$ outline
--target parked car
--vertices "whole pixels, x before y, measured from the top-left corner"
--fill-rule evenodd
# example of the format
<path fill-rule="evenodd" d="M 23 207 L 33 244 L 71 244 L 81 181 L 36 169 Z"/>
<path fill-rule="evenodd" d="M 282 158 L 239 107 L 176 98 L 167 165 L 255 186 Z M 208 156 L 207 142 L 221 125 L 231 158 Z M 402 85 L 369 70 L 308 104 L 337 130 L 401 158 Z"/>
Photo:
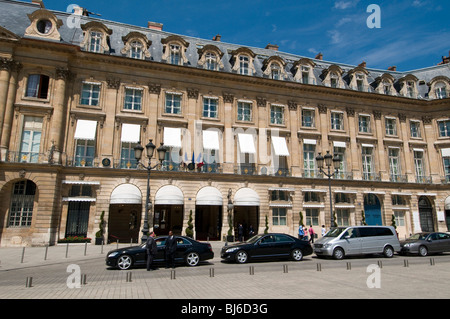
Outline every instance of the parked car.
<path fill-rule="evenodd" d="M 247 241 L 226 246 L 223 247 L 221 251 L 221 258 L 227 261 L 234 261 L 238 263 L 245 263 L 251 260 L 262 260 L 271 259 L 290 258 L 296 261 L 301 261 L 303 257 L 312 254 L 312 248 L 308 241 L 298 239 L 290 235 L 277 233 L 272 233 L 270 234 L 259 234 L 254 236 Z"/>
<path fill-rule="evenodd" d="M 181 236 L 176 236 L 177 240 L 177 248 L 175 256 L 175 263 L 179 264 L 183 263 L 189 266 L 197 266 L 202 261 L 214 258 L 214 254 L 211 245 L 208 243 L 202 243 L 187 237 Z M 124 270 L 134 266 L 146 266 L 147 256 L 145 245 L 145 243 L 138 246 L 129 247 L 116 249 L 108 252 L 106 259 L 106 265 Z M 154 264 L 160 264 L 165 262 L 165 243 L 167 236 L 161 236 L 155 238 L 157 246 L 157 254 L 154 259 Z"/>
<path fill-rule="evenodd" d="M 400 252 L 400 244 L 395 229 L 391 226 L 353 226 L 349 227 L 342 227 L 332 228 L 326 235 L 315 242 L 314 247 L 314 252 L 318 257 L 327 256 L 331 256 L 336 259 L 343 259 L 345 256 L 371 254 L 382 254 L 388 258 L 392 258 L 395 252 Z"/>
<path fill-rule="evenodd" d="M 420 256 L 426 256 L 432 253 L 450 252 L 450 234 L 446 233 L 438 232 L 420 232 L 422 233 L 417 233 L 405 240 L 400 242 L 401 246 L 401 254 L 417 254 Z"/>

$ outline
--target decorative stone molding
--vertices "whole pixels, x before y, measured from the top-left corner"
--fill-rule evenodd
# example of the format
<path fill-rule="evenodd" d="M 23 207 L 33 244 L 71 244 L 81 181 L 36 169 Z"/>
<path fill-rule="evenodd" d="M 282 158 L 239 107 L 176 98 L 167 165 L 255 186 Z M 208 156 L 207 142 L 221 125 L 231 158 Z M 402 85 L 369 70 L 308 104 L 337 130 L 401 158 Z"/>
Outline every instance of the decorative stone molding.
<path fill-rule="evenodd" d="M 355 114 L 355 110 L 352 108 L 347 107 L 346 110 L 347 116 L 354 116 Z"/>
<path fill-rule="evenodd" d="M 326 106 L 323 104 L 318 104 L 318 109 L 320 114 L 326 114 L 327 112 L 327 106 Z"/>
<path fill-rule="evenodd" d="M 199 94 L 199 90 L 197 89 L 192 88 L 188 88 L 187 91 L 188 98 L 194 99 L 198 99 Z"/>
<path fill-rule="evenodd" d="M 121 83 L 120 79 L 110 78 L 109 78 L 105 81 L 107 81 L 108 86 L 109 87 L 107 88 L 114 89 L 118 90 L 120 87 L 120 83 Z"/>
<path fill-rule="evenodd" d="M 374 119 L 376 120 L 380 120 L 381 118 L 381 111 L 375 110 L 373 111 Z"/>
<path fill-rule="evenodd" d="M 155 94 L 159 95 L 161 91 L 161 86 L 160 84 L 152 83 L 148 83 L 149 91 L 151 94 Z"/>
<path fill-rule="evenodd" d="M 257 105 L 259 107 L 266 107 L 267 104 L 267 100 L 263 97 L 256 97 Z"/>
<path fill-rule="evenodd" d="M 291 100 L 289 101 L 288 102 L 288 106 L 289 110 L 293 111 L 297 111 L 298 106 L 297 102 Z"/>
<path fill-rule="evenodd" d="M 25 36 L 35 37 L 53 40 L 60 41 L 61 37 L 58 30 L 63 24 L 62 20 L 58 19 L 53 13 L 45 9 L 40 9 L 28 15 L 31 22 L 30 26 L 25 30 Z"/>
<path fill-rule="evenodd" d="M 225 103 L 233 103 L 234 101 L 234 94 L 227 92 L 223 92 L 223 98 Z"/>
<path fill-rule="evenodd" d="M 121 54 L 129 56 L 129 53 L 132 47 L 131 48 L 132 43 L 136 41 L 141 43 L 142 45 L 142 59 L 148 58 L 152 57 L 151 56 L 149 49 L 152 43 L 147 37 L 147 36 L 139 32 L 131 32 L 127 35 L 122 37 L 122 40 L 124 44 L 124 47 L 120 50 Z"/>

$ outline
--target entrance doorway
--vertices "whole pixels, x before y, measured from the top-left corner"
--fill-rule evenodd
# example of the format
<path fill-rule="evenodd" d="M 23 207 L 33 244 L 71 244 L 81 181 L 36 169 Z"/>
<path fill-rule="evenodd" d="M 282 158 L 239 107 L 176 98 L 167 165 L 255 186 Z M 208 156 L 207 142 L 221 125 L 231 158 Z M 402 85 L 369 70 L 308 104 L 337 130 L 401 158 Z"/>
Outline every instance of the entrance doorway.
<path fill-rule="evenodd" d="M 195 231 L 197 240 L 220 240 L 221 236 L 222 214 L 222 206 L 215 206 L 207 205 L 209 206 L 201 205 L 197 205 L 195 211 Z"/>
<path fill-rule="evenodd" d="M 238 235 L 238 230 L 239 224 L 242 224 L 244 233 L 244 240 L 249 239 L 249 231 L 251 226 L 256 234 L 258 230 L 259 226 L 259 206 L 236 206 L 234 209 L 234 215 L 233 224 L 235 236 L 237 241 Z"/>
<path fill-rule="evenodd" d="M 381 206 L 380 202 L 378 198 L 375 194 L 366 194 L 364 197 L 364 208 L 365 218 L 367 225 L 375 226 L 378 225 L 383 225 L 383 223 L 381 213 Z"/>
<path fill-rule="evenodd" d="M 181 235 L 182 231 L 183 221 L 183 205 L 155 205 L 153 225 L 154 225 L 154 231 L 157 236 L 163 235 L 167 235 L 171 229 L 174 235 Z"/>
<path fill-rule="evenodd" d="M 110 242 L 117 242 L 115 241 L 123 242 L 138 243 L 140 235 L 140 227 L 141 218 L 140 214 L 142 205 L 140 204 L 114 204 L 110 206 L 108 222 L 108 236 Z"/>
<path fill-rule="evenodd" d="M 434 230 L 433 212 L 432 206 L 428 198 L 424 196 L 420 196 L 418 204 L 419 208 L 419 213 L 421 229 L 424 232 L 433 232 Z"/>

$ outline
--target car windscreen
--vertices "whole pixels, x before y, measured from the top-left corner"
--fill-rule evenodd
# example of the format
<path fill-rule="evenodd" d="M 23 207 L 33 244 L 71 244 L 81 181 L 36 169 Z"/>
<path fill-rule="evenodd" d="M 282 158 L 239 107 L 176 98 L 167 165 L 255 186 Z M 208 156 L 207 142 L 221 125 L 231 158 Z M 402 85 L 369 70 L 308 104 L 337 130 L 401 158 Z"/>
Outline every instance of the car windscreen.
<path fill-rule="evenodd" d="M 423 233 L 418 233 L 413 235 L 408 239 L 415 240 L 425 240 L 428 235 L 429 234 Z"/>
<path fill-rule="evenodd" d="M 252 237 L 245 242 L 248 243 L 252 244 L 258 241 L 263 235 L 256 235 Z"/>
<path fill-rule="evenodd" d="M 326 233 L 324 237 L 337 237 L 347 228 L 332 228 L 331 230 Z"/>

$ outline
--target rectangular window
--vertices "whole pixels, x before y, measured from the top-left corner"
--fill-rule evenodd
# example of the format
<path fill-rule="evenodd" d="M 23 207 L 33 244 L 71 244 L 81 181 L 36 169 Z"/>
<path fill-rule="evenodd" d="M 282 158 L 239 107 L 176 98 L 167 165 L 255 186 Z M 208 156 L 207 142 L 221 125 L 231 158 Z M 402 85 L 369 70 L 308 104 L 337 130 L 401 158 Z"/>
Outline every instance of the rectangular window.
<path fill-rule="evenodd" d="M 182 96 L 181 94 L 167 93 L 166 94 L 165 113 L 170 114 L 181 114 L 181 100 Z"/>
<path fill-rule="evenodd" d="M 370 116 L 368 115 L 359 115 L 359 132 L 364 133 L 369 133 L 371 132 L 370 123 Z"/>
<path fill-rule="evenodd" d="M 338 225 L 339 226 L 349 226 L 350 218 L 350 211 L 347 209 L 336 209 L 336 222 Z"/>
<path fill-rule="evenodd" d="M 424 165 L 424 152 L 422 151 L 414 150 L 414 163 L 415 167 L 416 179 L 419 183 L 424 181 L 425 176 Z"/>
<path fill-rule="evenodd" d="M 309 80 L 310 68 L 307 66 L 301 66 L 302 82 L 304 84 L 309 84 Z"/>
<path fill-rule="evenodd" d="M 287 215 L 286 208 L 282 207 L 275 207 L 273 208 L 272 209 L 272 221 L 274 226 L 286 226 L 287 224 Z"/>
<path fill-rule="evenodd" d="M 95 31 L 91 31 L 90 34 L 90 45 L 89 50 L 90 52 L 99 53 L 101 52 L 102 34 L 101 32 Z"/>
<path fill-rule="evenodd" d="M 371 180 L 373 176 L 372 176 L 374 172 L 373 161 L 373 148 L 371 147 L 364 147 L 363 145 L 362 150 L 362 154 L 363 174 L 363 179 L 366 180 Z"/>
<path fill-rule="evenodd" d="M 450 157 L 444 157 L 443 159 L 444 171 L 445 179 L 447 183 L 450 183 Z"/>
<path fill-rule="evenodd" d="M 210 98 L 204 97 L 203 100 L 203 117 L 212 118 L 217 118 L 218 116 L 218 112 L 217 114 L 218 108 L 218 99 L 214 98 Z"/>
<path fill-rule="evenodd" d="M 181 49 L 179 45 L 172 45 L 174 44 L 170 45 L 170 64 L 179 65 L 180 65 L 181 58 L 180 55 L 180 49 Z"/>
<path fill-rule="evenodd" d="M 306 212 L 305 210 L 306 216 L 306 225 L 310 225 L 317 226 L 319 225 L 319 210 L 316 208 L 306 208 Z"/>
<path fill-rule="evenodd" d="M 393 182 L 399 181 L 401 173 L 400 161 L 399 156 L 399 149 L 395 148 L 389 148 L 389 152 L 388 156 L 389 156 L 390 177 L 391 181 L 395 181 Z"/>
<path fill-rule="evenodd" d="M 76 140 L 75 159 L 75 166 L 80 167 L 91 167 L 93 166 L 95 150 L 95 140 L 78 139 Z"/>
<path fill-rule="evenodd" d="M 100 84 L 92 83 L 83 83 L 80 104 L 83 105 L 98 106 L 99 104 L 100 88 Z"/>
<path fill-rule="evenodd" d="M 445 121 L 440 121 L 438 122 L 439 130 L 439 136 L 442 137 L 450 137 L 450 120 L 443 120 Z"/>
<path fill-rule="evenodd" d="M 252 119 L 252 103 L 246 102 L 238 102 L 238 109 L 237 120 L 240 121 L 251 121 Z"/>
<path fill-rule="evenodd" d="M 420 123 L 419 121 L 410 121 L 410 129 L 411 137 L 414 138 L 421 138 Z"/>
<path fill-rule="evenodd" d="M 331 129 L 336 130 L 342 130 L 344 129 L 343 124 L 343 114 L 341 113 L 335 112 L 331 112 Z"/>
<path fill-rule="evenodd" d="M 42 128 L 43 118 L 29 116 L 25 116 L 20 147 L 19 162 L 37 163 L 39 159 L 40 145 L 41 138 L 42 132 Z"/>
<path fill-rule="evenodd" d="M 396 225 L 399 226 L 405 226 L 405 212 L 401 211 L 394 211 L 395 221 Z"/>
<path fill-rule="evenodd" d="M 338 173 L 334 175 L 334 176 L 338 178 L 342 178 L 343 177 L 343 173 L 346 172 L 346 167 L 345 154 L 346 148 L 344 147 L 334 146 L 333 151 L 334 156 L 340 159 L 340 165 L 338 171 Z"/>
<path fill-rule="evenodd" d="M 304 195 L 304 202 L 320 202 L 319 192 L 305 192 Z"/>
<path fill-rule="evenodd" d="M 318 177 L 316 176 L 315 167 L 315 145 L 309 144 L 304 144 L 303 152 L 304 158 L 304 177 Z"/>
<path fill-rule="evenodd" d="M 49 83 L 49 77 L 45 75 L 37 74 L 32 74 L 28 76 L 27 85 L 25 96 L 30 97 L 42 99 L 47 99 L 48 97 Z"/>
<path fill-rule="evenodd" d="M 125 98 L 124 109 L 126 110 L 130 110 L 141 111 L 142 109 L 142 97 L 143 89 L 127 88 L 125 90 Z"/>
<path fill-rule="evenodd" d="M 402 206 L 406 206 L 407 204 L 407 202 L 404 196 L 398 195 L 392 195 L 392 205 Z"/>
<path fill-rule="evenodd" d="M 239 57 L 239 61 L 240 65 L 239 69 L 239 73 L 243 75 L 248 75 L 250 74 L 249 65 L 250 61 L 248 56 L 242 55 L 240 56 Z"/>
<path fill-rule="evenodd" d="M 135 153 L 134 148 L 137 144 L 138 143 L 126 142 L 122 142 L 121 149 L 121 155 L 120 168 L 124 168 L 128 169 L 137 167 L 137 161 L 135 157 Z"/>
<path fill-rule="evenodd" d="M 271 200 L 274 201 L 287 201 L 289 200 L 289 196 L 287 191 L 279 190 L 272 190 L 271 193 Z"/>
<path fill-rule="evenodd" d="M 9 220 L 8 227 L 30 227 L 31 225 L 33 212 L 34 202 L 36 190 L 36 186 L 33 182 L 29 181 L 20 181 L 14 184 L 13 191 L 11 198 L 11 203 L 9 215 Z"/>
<path fill-rule="evenodd" d="M 397 135 L 396 119 L 390 118 L 386 118 L 385 121 L 385 127 L 386 135 Z"/>
<path fill-rule="evenodd" d="M 315 112 L 314 110 L 306 109 L 302 109 L 302 126 L 305 127 L 311 127 L 309 128 L 315 127 L 314 118 Z"/>
<path fill-rule="evenodd" d="M 271 105 L 271 114 L 270 118 L 271 124 L 280 124 L 280 125 L 284 124 L 284 107 L 275 105 Z"/>

